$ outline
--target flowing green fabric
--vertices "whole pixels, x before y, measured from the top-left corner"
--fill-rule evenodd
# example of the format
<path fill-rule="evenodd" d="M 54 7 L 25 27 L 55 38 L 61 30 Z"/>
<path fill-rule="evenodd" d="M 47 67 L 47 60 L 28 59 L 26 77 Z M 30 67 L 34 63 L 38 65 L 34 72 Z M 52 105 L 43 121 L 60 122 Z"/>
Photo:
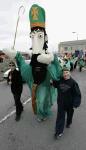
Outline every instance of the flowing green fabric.
<path fill-rule="evenodd" d="M 36 92 L 36 96 L 37 110 L 37 114 L 41 119 L 47 117 L 51 115 L 51 107 L 53 104 L 57 99 L 57 89 L 55 89 L 52 85 L 51 87 L 50 80 L 59 80 L 59 76 L 60 77 L 62 72 L 61 69 L 60 65 L 57 58 L 56 57 L 55 55 L 54 60 L 50 65 L 48 65 L 47 69 L 47 73 L 45 81 L 40 84 L 37 88 Z M 16 56 L 16 58 L 17 64 L 22 76 L 22 78 L 28 85 L 31 91 L 32 91 L 33 80 L 32 69 L 31 65 L 30 64 L 26 64 L 23 57 L 22 56 L 19 52 L 18 52 Z"/>
<path fill-rule="evenodd" d="M 85 66 L 85 62 L 81 57 L 78 61 L 78 65 L 81 67 L 84 67 Z"/>
<path fill-rule="evenodd" d="M 48 66 L 48 72 L 50 73 L 51 77 L 51 79 L 55 80 L 59 80 L 59 79 L 62 75 L 62 68 L 56 55 L 54 55 L 54 61 L 50 64 Z"/>

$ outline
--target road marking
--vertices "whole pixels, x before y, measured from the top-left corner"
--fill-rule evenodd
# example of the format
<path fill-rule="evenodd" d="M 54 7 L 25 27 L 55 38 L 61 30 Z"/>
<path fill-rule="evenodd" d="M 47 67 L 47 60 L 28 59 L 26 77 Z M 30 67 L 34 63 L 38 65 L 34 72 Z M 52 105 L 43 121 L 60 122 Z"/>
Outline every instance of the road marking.
<path fill-rule="evenodd" d="M 10 117 L 17 111 L 15 110 L 12 111 L 12 112 L 8 114 L 0 120 L 0 125 L 2 123 Z M 30 98 L 24 102 L 23 105 L 24 105 L 31 101 L 31 98 Z"/>

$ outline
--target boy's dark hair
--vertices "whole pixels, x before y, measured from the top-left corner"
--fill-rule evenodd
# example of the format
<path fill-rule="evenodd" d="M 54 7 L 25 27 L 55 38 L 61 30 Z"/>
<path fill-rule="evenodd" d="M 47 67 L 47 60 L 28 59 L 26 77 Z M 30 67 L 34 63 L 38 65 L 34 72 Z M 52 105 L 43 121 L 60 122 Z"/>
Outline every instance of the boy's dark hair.
<path fill-rule="evenodd" d="M 70 71 L 70 69 L 64 65 L 63 67 L 63 71 Z"/>

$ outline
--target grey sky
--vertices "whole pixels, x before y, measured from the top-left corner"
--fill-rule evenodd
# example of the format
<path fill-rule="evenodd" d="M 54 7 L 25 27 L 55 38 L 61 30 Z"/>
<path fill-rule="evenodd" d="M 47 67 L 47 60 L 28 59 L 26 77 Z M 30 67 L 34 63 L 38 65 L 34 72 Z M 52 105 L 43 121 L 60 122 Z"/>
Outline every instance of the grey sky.
<path fill-rule="evenodd" d="M 23 5 L 25 8 L 25 12 L 21 17 L 19 22 L 18 31 L 17 35 L 15 48 L 17 49 L 24 50 L 29 49 L 31 45 L 31 42 L 29 36 L 30 29 L 29 20 L 28 13 L 29 15 L 29 10 L 32 4 L 35 3 L 40 4 L 45 9 L 46 13 L 46 28 L 49 40 L 49 45 L 52 45 L 57 46 L 59 42 L 64 41 L 76 40 L 77 39 L 76 37 L 77 35 L 72 33 L 73 32 L 77 32 L 78 36 L 79 39 L 86 39 L 86 8 L 86 4 L 85 0 L 0 0 L 0 49 L 13 46 L 14 37 L 16 26 L 17 19 L 18 15 L 18 10 L 21 5 Z"/>

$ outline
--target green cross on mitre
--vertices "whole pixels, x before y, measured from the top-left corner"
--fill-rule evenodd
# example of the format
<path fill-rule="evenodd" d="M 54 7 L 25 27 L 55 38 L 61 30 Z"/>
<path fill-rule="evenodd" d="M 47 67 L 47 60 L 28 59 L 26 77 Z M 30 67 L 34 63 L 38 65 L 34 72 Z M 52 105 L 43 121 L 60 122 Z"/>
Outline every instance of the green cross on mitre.
<path fill-rule="evenodd" d="M 30 9 L 29 14 L 30 24 L 31 28 L 36 27 L 41 27 L 45 28 L 45 10 L 43 8 L 36 4 L 33 4 Z"/>

